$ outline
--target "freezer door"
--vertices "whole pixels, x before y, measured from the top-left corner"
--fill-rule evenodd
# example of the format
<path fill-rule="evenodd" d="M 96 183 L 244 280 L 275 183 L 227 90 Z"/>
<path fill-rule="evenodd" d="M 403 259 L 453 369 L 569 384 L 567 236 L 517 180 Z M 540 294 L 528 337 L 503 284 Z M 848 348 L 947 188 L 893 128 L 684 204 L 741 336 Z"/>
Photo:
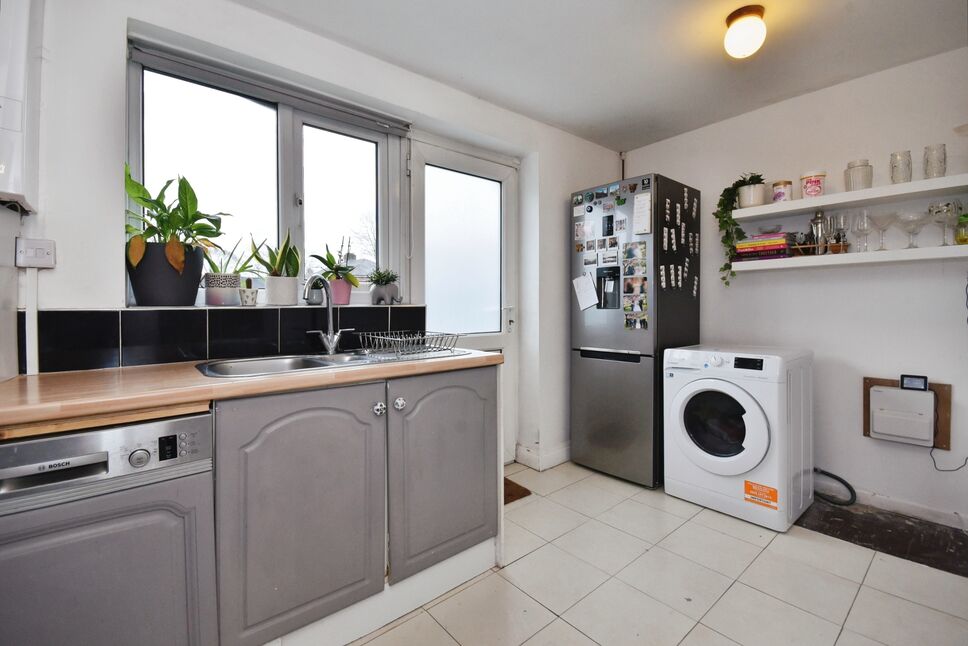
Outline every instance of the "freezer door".
<path fill-rule="evenodd" d="M 571 457 L 574 462 L 605 473 L 651 487 L 658 484 L 654 460 L 656 455 L 655 432 L 653 424 L 654 390 L 654 359 L 650 356 L 591 351 L 573 350 L 571 362 Z"/>

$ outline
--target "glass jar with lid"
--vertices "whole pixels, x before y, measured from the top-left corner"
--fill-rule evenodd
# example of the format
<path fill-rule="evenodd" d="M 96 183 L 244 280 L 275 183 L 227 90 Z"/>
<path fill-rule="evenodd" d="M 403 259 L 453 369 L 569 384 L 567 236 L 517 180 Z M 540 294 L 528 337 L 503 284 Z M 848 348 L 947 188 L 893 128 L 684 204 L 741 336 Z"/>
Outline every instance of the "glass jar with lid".
<path fill-rule="evenodd" d="M 961 245 L 968 245 L 968 213 L 964 213 L 960 215 L 955 231 L 955 243 Z"/>

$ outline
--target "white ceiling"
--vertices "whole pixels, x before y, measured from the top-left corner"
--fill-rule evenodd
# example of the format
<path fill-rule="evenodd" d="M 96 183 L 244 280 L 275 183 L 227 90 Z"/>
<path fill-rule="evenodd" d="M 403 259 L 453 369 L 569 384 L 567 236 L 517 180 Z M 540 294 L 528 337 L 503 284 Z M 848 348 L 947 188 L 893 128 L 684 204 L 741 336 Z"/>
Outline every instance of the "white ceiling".
<path fill-rule="evenodd" d="M 739 0 L 235 0 L 246 5 L 375 56 L 618 151 L 628 150 L 801 94 L 968 44 L 968 0 L 764 0 L 768 33 L 764 47 L 749 60 L 731 60 L 722 48 L 726 14 L 744 4 Z"/>

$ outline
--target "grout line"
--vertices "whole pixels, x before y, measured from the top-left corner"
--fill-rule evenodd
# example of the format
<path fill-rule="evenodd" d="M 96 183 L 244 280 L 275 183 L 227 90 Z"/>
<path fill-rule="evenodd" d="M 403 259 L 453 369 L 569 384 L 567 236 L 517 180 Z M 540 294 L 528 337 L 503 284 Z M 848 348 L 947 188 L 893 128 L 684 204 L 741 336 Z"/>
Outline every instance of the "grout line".
<path fill-rule="evenodd" d="M 447 629 L 440 621 L 424 608 L 420 609 L 427 614 L 452 640 L 460 646 L 460 642 L 457 640 L 456 636 L 451 633 Z"/>
<path fill-rule="evenodd" d="M 948 612 L 901 596 L 869 585 L 861 584 L 858 590 L 858 597 L 859 595 L 859 590 L 865 587 L 872 590 L 921 607 L 950 617 L 956 620 L 960 623 L 968 625 L 968 619 L 952 614 Z"/>

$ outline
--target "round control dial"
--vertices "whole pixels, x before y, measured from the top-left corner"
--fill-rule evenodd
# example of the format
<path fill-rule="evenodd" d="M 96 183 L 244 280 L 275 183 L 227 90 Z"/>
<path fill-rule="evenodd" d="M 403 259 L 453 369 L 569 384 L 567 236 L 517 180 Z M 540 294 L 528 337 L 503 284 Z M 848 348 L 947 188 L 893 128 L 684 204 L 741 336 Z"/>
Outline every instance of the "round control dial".
<path fill-rule="evenodd" d="M 148 450 L 144 449 L 137 449 L 130 454 L 128 458 L 129 463 L 132 467 L 139 468 L 145 466 L 150 460 L 150 454 Z"/>
<path fill-rule="evenodd" d="M 709 358 L 709 364 L 715 367 L 723 366 L 723 358 L 718 355 L 711 355 Z"/>

